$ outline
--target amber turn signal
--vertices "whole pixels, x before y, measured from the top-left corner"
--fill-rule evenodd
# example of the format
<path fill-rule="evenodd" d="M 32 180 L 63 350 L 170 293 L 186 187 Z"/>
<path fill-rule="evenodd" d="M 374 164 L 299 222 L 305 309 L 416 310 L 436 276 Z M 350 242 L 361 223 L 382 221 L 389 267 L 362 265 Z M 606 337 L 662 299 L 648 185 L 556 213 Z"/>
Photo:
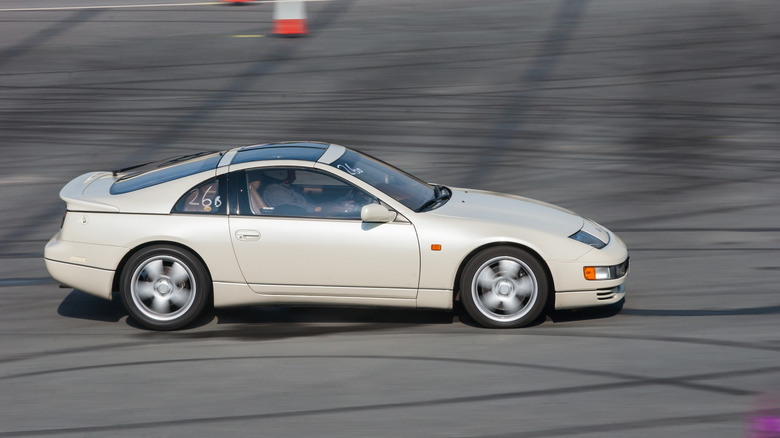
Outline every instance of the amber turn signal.
<path fill-rule="evenodd" d="M 584 276 L 586 280 L 607 280 L 617 278 L 614 274 L 614 267 L 584 267 L 583 270 Z"/>

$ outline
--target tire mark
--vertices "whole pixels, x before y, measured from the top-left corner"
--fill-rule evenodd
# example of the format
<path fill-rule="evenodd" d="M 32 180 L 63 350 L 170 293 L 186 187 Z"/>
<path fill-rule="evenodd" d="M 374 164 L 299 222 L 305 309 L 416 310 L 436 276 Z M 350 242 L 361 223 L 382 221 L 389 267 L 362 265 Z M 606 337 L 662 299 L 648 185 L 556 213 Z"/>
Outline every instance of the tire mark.
<path fill-rule="evenodd" d="M 713 346 L 764 351 L 775 351 L 780 352 L 780 345 L 775 345 L 760 343 L 694 338 L 665 336 L 650 336 L 619 334 L 587 333 L 562 333 L 556 329 L 535 328 L 512 332 L 503 332 L 502 335 L 509 336 L 547 336 L 604 339 L 615 339 L 635 341 L 649 341 L 678 343 L 702 346 Z M 20 355 L 4 358 L 0 358 L 0 363 L 18 362 L 47 357 L 94 351 L 100 351 L 150 345 L 165 345 L 169 343 L 175 343 L 182 342 L 181 336 L 173 335 L 166 340 L 159 339 L 163 333 L 155 333 L 156 339 L 148 341 L 132 341 L 121 343 L 114 343 L 39 352 Z M 220 332 L 211 332 L 207 334 L 192 333 L 198 337 L 193 340 L 198 340 L 203 337 L 214 338 L 220 338 Z M 491 332 L 473 332 L 479 334 L 492 336 Z M 229 333 L 227 337 L 232 338 L 236 336 Z M 490 362 L 496 364 L 500 362 Z"/>
<path fill-rule="evenodd" d="M 53 284 L 57 282 L 51 278 L 47 277 L 39 277 L 37 278 L 10 278 L 0 279 L 0 287 L 28 286 L 32 285 Z"/>
<path fill-rule="evenodd" d="M 658 232 L 662 233 L 675 232 L 684 232 L 688 233 L 695 232 L 703 232 L 707 233 L 716 232 L 729 232 L 752 233 L 780 233 L 780 228 L 770 227 L 667 227 L 626 227 L 622 228 L 610 227 L 610 229 L 616 232 L 627 233 L 633 232 L 646 233 L 651 233 Z"/>
<path fill-rule="evenodd" d="M 154 366 L 184 363 L 231 362 L 248 360 L 252 361 L 263 360 L 293 360 L 298 359 L 317 360 L 338 359 L 361 360 L 424 362 L 448 363 L 530 369 L 580 375 L 591 377 L 595 376 L 637 383 L 670 386 L 736 396 L 751 395 L 753 391 L 699 383 L 697 381 L 749 375 L 775 373 L 780 372 L 780 366 L 755 368 L 740 370 L 668 377 L 649 377 L 626 373 L 559 366 L 547 364 L 540 364 L 473 359 L 437 357 L 374 355 L 279 355 L 277 356 L 242 356 L 150 360 L 109 364 L 90 365 L 20 373 L 0 377 L 0 380 L 9 380 L 45 376 L 56 374 L 114 368 L 131 368 L 139 366 Z"/>
<path fill-rule="evenodd" d="M 618 229 L 621 228 L 631 228 L 632 225 L 639 224 L 645 224 L 657 221 L 664 221 L 676 219 L 688 219 L 699 216 L 707 216 L 715 214 L 738 212 L 743 212 L 749 209 L 772 208 L 777 207 L 777 202 L 773 200 L 772 202 L 758 203 L 747 206 L 733 206 L 715 207 L 677 213 L 669 213 L 652 216 L 646 216 L 635 218 L 631 218 L 616 220 L 612 222 L 612 228 Z M 766 178 L 775 178 L 774 174 Z M 725 185 L 729 181 L 724 181 Z M 712 183 L 708 184 L 711 188 Z"/>
<path fill-rule="evenodd" d="M 55 23 L 51 26 L 44 29 L 27 38 L 11 48 L 0 51 L 0 67 L 14 58 L 22 55 L 34 49 L 48 41 L 57 37 L 80 24 L 90 20 L 102 12 L 99 8 L 92 10 L 85 10 L 74 13 L 68 17 Z"/>
<path fill-rule="evenodd" d="M 483 171 L 484 167 L 494 161 L 501 161 L 502 156 L 506 155 L 515 146 L 511 139 L 526 123 L 528 115 L 538 99 L 543 88 L 542 84 L 548 81 L 565 51 L 567 43 L 571 40 L 583 17 L 588 0 L 564 0 L 560 5 L 551 27 L 547 32 L 542 45 L 534 57 L 534 61 L 521 77 L 520 81 L 524 88 L 523 95 L 516 94 L 513 103 L 508 106 L 508 110 L 503 116 L 495 130 L 495 136 L 489 144 L 485 144 L 484 148 L 491 152 L 480 154 L 472 172 L 463 179 L 463 185 L 470 187 L 478 187 L 484 183 L 486 178 L 492 173 Z"/>
<path fill-rule="evenodd" d="M 544 336 L 567 337 L 578 338 L 593 338 L 629 340 L 638 341 L 651 341 L 676 343 L 705 346 L 713 346 L 743 349 L 780 352 L 780 345 L 774 345 L 759 343 L 732 341 L 727 340 L 705 339 L 684 337 L 664 336 L 654 336 L 611 334 L 577 333 L 562 333 L 544 329 L 540 329 L 535 333 Z"/>
<path fill-rule="evenodd" d="M 310 60 L 327 60 L 333 58 L 375 58 L 385 56 L 417 54 L 450 51 L 461 51 L 471 49 L 537 45 L 548 44 L 554 41 L 543 40 L 500 42 L 491 42 L 484 44 L 467 44 L 397 50 L 384 50 L 367 53 L 362 52 L 329 54 L 312 54 L 306 58 Z M 174 68 L 193 68 L 220 65 L 245 64 L 255 62 L 254 59 L 221 63 L 205 62 L 181 64 L 169 64 L 149 66 L 69 70 L 36 71 L 13 73 L 0 73 L 0 77 L 7 75 L 30 75 L 93 72 L 134 71 Z M 681 45 L 667 43 L 637 47 L 612 47 L 601 49 L 584 49 L 567 51 L 567 55 L 592 55 L 598 53 L 636 52 L 638 50 L 652 50 L 682 47 L 688 49 L 703 45 L 711 45 L 720 46 L 734 41 L 732 38 L 722 40 L 709 40 Z M 761 63 L 757 64 L 744 64 L 722 67 L 712 67 L 684 70 L 663 70 L 646 72 L 635 74 L 556 79 L 562 81 L 577 79 L 599 79 L 642 76 L 648 73 L 654 75 L 672 73 L 716 70 L 738 68 L 774 67 L 778 63 Z M 467 62 L 485 62 L 505 60 L 505 57 L 485 57 L 485 55 L 468 55 L 472 58 L 459 57 L 455 60 L 408 64 L 390 64 L 381 67 L 398 66 L 414 67 Z M 655 35 L 664 32 L 651 32 L 638 34 L 618 34 L 599 36 L 568 38 L 557 38 L 555 41 L 562 42 L 576 41 L 578 42 L 601 39 L 619 40 L 621 38 L 648 35 Z M 717 27 L 700 27 L 682 31 L 680 33 L 722 30 Z M 764 39 L 763 34 L 754 38 L 738 40 L 740 43 L 747 44 Z M 341 68 L 315 70 L 319 72 L 341 71 Z M 93 20 L 93 22 L 107 22 L 116 23 L 125 21 L 109 21 Z M 739 29 L 747 26 L 738 25 L 726 27 Z M 173 20 L 165 20 L 158 23 L 178 23 Z M 310 27 L 316 27 L 320 24 L 315 20 Z M 136 23 L 138 20 L 128 20 L 127 23 Z M 198 79 L 213 79 L 213 77 L 202 77 Z M 134 81 L 118 83 L 135 83 Z M 143 20 L 147 23 L 152 20 Z"/>
<path fill-rule="evenodd" d="M 780 248 L 745 247 L 726 247 L 718 248 L 684 247 L 653 247 L 655 248 L 637 246 L 639 247 L 632 247 L 631 252 L 638 251 L 667 252 L 676 253 L 684 251 L 725 252 L 738 252 L 742 253 L 747 252 L 773 252 L 780 251 Z"/>
<path fill-rule="evenodd" d="M 194 127 L 200 125 L 215 112 L 233 102 L 260 79 L 281 67 L 285 62 L 293 60 L 297 52 L 301 50 L 301 44 L 278 44 L 274 50 L 262 60 L 255 61 L 239 74 L 233 76 L 233 80 L 226 86 L 207 99 L 205 103 L 191 112 L 180 117 L 169 125 L 162 133 L 158 134 L 144 145 L 140 145 L 134 153 L 130 155 L 135 159 L 138 152 L 143 153 L 143 150 L 165 148 L 174 143 L 182 136 Z M 330 1 L 327 6 L 314 17 L 308 21 L 309 27 L 314 31 L 327 28 L 343 13 L 348 10 L 354 0 Z M 282 43 L 298 42 L 291 40 L 287 40 Z M 175 80 L 182 81 L 181 77 Z"/>
<path fill-rule="evenodd" d="M 116 342 L 108 344 L 100 344 L 83 347 L 77 347 L 54 350 L 48 350 L 40 352 L 36 352 L 23 354 L 17 354 L 4 358 L 0 358 L 0 364 L 5 363 L 21 362 L 31 360 L 49 357 L 53 357 L 71 354 L 77 354 L 98 351 L 114 350 L 135 347 L 144 347 L 158 345 L 166 345 L 174 342 L 172 341 L 130 341 L 126 342 Z"/>
<path fill-rule="evenodd" d="M 699 317 L 722 316 L 736 316 L 759 315 L 767 315 L 780 314 L 780 306 L 766 306 L 764 307 L 758 307 L 734 309 L 716 310 L 694 309 L 677 309 L 673 310 L 659 309 L 639 309 L 623 308 L 621 312 L 622 314 L 638 316 L 656 316 Z"/>
<path fill-rule="evenodd" d="M 402 360 L 462 363 L 560 371 L 592 375 L 604 375 L 631 380 L 603 384 L 581 385 L 525 391 L 517 391 L 489 394 L 363 405 L 252 414 L 204 417 L 146 422 L 79 427 L 0 432 L 0 437 L 9 436 L 54 435 L 69 433 L 87 433 L 142 429 L 173 426 L 184 424 L 206 424 L 291 418 L 318 415 L 335 415 L 361 412 L 449 405 L 562 395 L 633 388 L 656 385 L 665 385 L 716 392 L 721 394 L 738 396 L 753 395 L 751 391 L 696 384 L 685 380 L 699 380 L 720 377 L 730 377 L 780 371 L 780 367 L 773 367 L 667 378 L 647 378 L 623 374 L 544 365 L 454 358 L 368 355 L 309 355 L 303 356 L 250 356 L 149 361 L 64 369 L 56 372 L 68 372 L 99 368 L 182 363 L 247 360 L 334 359 L 367 360 Z M 642 420 L 638 422 L 628 422 L 619 427 L 628 428 L 641 428 L 643 424 L 652 424 L 653 420 Z M 35 372 L 8 376 L 4 378 L 32 377 L 52 373 Z M 551 431 L 535 431 L 523 436 L 550 436 L 537 434 L 553 433 Z M 696 422 L 695 417 L 680 417 L 677 421 Z M 568 428 L 554 430 L 566 435 Z M 595 429 L 605 425 L 593 425 Z M 614 427 L 618 425 L 611 424 L 605 427 Z"/>
<path fill-rule="evenodd" d="M 563 392 L 554 391 L 531 391 L 523 393 L 511 393 L 482 396 L 427 400 L 423 401 L 340 407 L 270 413 L 264 413 L 229 416 L 200 417 L 178 420 L 153 421 L 142 423 L 130 423 L 96 426 L 26 430 L 0 432 L 0 437 L 44 436 L 49 435 L 55 436 L 72 433 L 100 433 L 133 430 L 151 429 L 184 425 L 190 425 L 239 422 L 245 421 L 271 420 L 321 415 L 332 415 L 394 409 L 422 408 L 430 406 L 439 406 L 503 400 L 513 400 L 519 398 L 564 395 L 600 390 L 629 388 L 641 386 L 637 385 L 609 384 L 573 387 Z M 643 429 L 661 426 L 694 424 L 712 421 L 725 422 L 744 418 L 748 411 L 722 414 L 642 420 L 633 422 L 615 423 L 587 426 L 580 426 L 531 432 L 514 432 L 508 435 L 497 435 L 493 437 L 541 437 L 569 435 L 579 435 L 589 430 L 600 431 Z M 486 435 L 476 435 L 481 438 Z"/>
<path fill-rule="evenodd" d="M 121 162 L 138 161 L 138 156 L 167 148 L 196 126 L 200 125 L 214 113 L 232 102 L 253 84 L 280 67 L 283 62 L 292 60 L 306 39 L 295 40 L 281 41 L 267 57 L 271 61 L 259 60 L 249 65 L 244 71 L 233 77 L 232 81 L 205 101 L 201 106 L 166 125 L 165 129 L 149 140 L 128 152 L 123 160 L 117 160 L 117 167 L 121 167 Z M 342 0 L 331 2 L 313 18 L 309 20 L 310 29 L 322 31 L 334 23 L 338 17 L 349 9 L 354 0 Z M 36 230 L 43 224 L 50 223 L 52 217 L 57 217 L 62 209 L 61 204 L 54 204 L 37 213 L 27 225 L 26 230 Z M 28 49 L 67 30 L 70 26 L 58 25 L 39 36 L 31 38 L 31 42 L 26 43 L 21 46 Z M 12 243 L 35 231 L 24 231 L 20 237 L 18 230 L 14 230 L 9 234 L 0 236 L 0 244 Z M 85 10 L 72 15 L 82 22 L 98 14 L 100 10 Z M 65 23 L 77 22 L 74 18 Z M 295 45 L 291 43 L 299 41 L 302 43 Z"/>
<path fill-rule="evenodd" d="M 507 434 L 462 436 L 466 438 L 538 438 L 568 436 L 572 435 L 576 436 L 612 432 L 623 432 L 632 430 L 655 429 L 673 426 L 683 426 L 697 424 L 723 423 L 743 420 L 751 412 L 743 411 L 701 415 L 673 417 L 663 417 L 632 421 L 616 422 L 597 424 L 589 424 L 525 432 L 514 432 Z"/>

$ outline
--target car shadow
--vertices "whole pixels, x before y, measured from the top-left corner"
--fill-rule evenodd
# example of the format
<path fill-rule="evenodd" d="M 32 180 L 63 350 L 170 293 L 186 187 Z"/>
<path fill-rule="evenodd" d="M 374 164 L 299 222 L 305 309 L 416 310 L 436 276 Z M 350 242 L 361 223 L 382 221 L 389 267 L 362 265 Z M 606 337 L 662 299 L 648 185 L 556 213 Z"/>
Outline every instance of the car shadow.
<path fill-rule="evenodd" d="M 59 315 L 70 318 L 96 321 L 107 322 L 118 322 L 128 314 L 116 296 L 111 302 L 75 289 L 73 289 L 63 300 L 60 304 L 57 310 Z"/>
<path fill-rule="evenodd" d="M 327 306 L 271 305 L 216 309 L 217 324 L 250 323 L 254 321 L 265 323 L 287 324 L 292 323 L 367 323 L 426 325 L 431 324 L 453 324 L 453 316 L 451 312 L 441 311 L 433 311 L 396 308 L 346 307 Z"/>
<path fill-rule="evenodd" d="M 200 317 L 180 331 L 184 336 L 205 337 L 236 337 L 257 339 L 316 335 L 336 332 L 382 330 L 412 326 L 446 325 L 461 324 L 476 328 L 483 328 L 468 315 L 457 301 L 452 311 L 420 310 L 401 308 L 284 305 L 251 306 L 219 309 L 207 308 Z M 124 319 L 127 325 L 137 329 L 153 332 L 137 323 L 128 316 L 116 292 L 111 302 L 75 289 L 63 299 L 58 308 L 58 314 L 65 317 L 86 320 L 117 323 Z M 622 301 L 609 306 L 571 310 L 548 310 L 527 327 L 543 325 L 548 321 L 558 323 L 607 318 L 620 314 L 623 305 Z M 212 324 L 219 326 L 235 325 L 229 329 L 215 329 L 197 330 Z"/>
<path fill-rule="evenodd" d="M 563 310 L 552 310 L 547 312 L 548 318 L 554 323 L 562 323 L 580 321 L 602 319 L 613 317 L 622 311 L 625 301 L 624 299 L 616 303 L 610 305 L 577 309 Z"/>
<path fill-rule="evenodd" d="M 452 313 L 436 311 L 417 311 L 410 309 L 315 306 L 301 306 L 274 305 L 270 306 L 255 306 L 218 309 L 209 309 L 194 323 L 182 330 L 165 334 L 154 333 L 154 337 L 167 336 L 178 339 L 233 339 L 247 341 L 256 341 L 277 340 L 293 338 L 308 338 L 327 335 L 350 333 L 365 333 L 436 324 L 453 324 Z M 215 321 L 217 322 L 201 329 L 188 330 Z"/>
<path fill-rule="evenodd" d="M 124 319 L 126 324 L 131 327 L 142 330 L 153 331 L 137 323 L 131 318 L 126 318 L 128 314 L 121 302 L 121 300 L 118 293 L 114 293 L 111 300 L 106 300 L 76 289 L 73 289 L 63 300 L 58 307 L 57 311 L 60 316 L 69 318 L 103 322 L 109 322 L 118 323 Z M 196 328 L 209 324 L 214 318 L 213 311 L 209 310 L 199 317 L 191 324 L 186 328 Z"/>

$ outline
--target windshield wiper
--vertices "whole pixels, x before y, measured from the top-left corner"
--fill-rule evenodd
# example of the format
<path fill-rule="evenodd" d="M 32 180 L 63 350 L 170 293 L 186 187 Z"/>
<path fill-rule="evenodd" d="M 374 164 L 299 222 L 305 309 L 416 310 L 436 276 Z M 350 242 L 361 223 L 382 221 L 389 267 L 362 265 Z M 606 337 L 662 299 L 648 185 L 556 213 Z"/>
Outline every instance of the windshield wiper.
<path fill-rule="evenodd" d="M 421 212 L 427 209 L 431 208 L 440 202 L 446 202 L 451 197 L 452 193 L 450 189 L 442 185 L 433 185 L 434 193 L 434 197 L 425 202 L 422 206 L 417 209 L 416 212 Z"/>
<path fill-rule="evenodd" d="M 204 151 L 202 152 L 190 154 L 169 159 L 158 164 L 157 164 L 156 168 L 160 168 L 183 161 L 215 153 L 220 151 Z M 143 167 L 148 165 L 157 163 L 156 161 L 152 161 L 146 163 L 135 165 L 112 171 L 113 176 L 117 176 L 119 173 L 123 173 L 131 170 Z M 130 178 L 129 176 L 125 176 L 124 179 Z"/>
<path fill-rule="evenodd" d="M 120 173 L 124 173 L 124 172 L 142 167 L 154 163 L 154 161 L 150 162 L 131 166 L 112 171 L 112 175 L 115 177 L 116 176 Z"/>

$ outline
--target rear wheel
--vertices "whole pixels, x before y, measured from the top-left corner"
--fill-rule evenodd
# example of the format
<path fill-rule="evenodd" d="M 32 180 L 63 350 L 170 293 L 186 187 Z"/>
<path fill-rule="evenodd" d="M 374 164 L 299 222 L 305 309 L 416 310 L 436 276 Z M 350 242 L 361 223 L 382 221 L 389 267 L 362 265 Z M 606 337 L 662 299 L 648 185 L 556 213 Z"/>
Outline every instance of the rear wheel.
<path fill-rule="evenodd" d="M 129 259 L 122 272 L 120 292 L 123 304 L 132 318 L 145 327 L 157 330 L 173 330 L 191 323 L 203 310 L 211 293 L 211 284 L 205 266 L 191 253 L 183 249 L 170 246 L 157 245 L 142 249 Z"/>
<path fill-rule="evenodd" d="M 548 294 L 548 284 L 544 269 L 537 259 L 527 252 L 515 247 L 502 246 L 487 249 L 479 253 L 466 263 L 461 280 L 460 289 L 461 302 L 468 313 L 476 322 L 486 327 L 501 328 L 510 328 L 526 326 L 535 320 L 545 308 Z"/>

